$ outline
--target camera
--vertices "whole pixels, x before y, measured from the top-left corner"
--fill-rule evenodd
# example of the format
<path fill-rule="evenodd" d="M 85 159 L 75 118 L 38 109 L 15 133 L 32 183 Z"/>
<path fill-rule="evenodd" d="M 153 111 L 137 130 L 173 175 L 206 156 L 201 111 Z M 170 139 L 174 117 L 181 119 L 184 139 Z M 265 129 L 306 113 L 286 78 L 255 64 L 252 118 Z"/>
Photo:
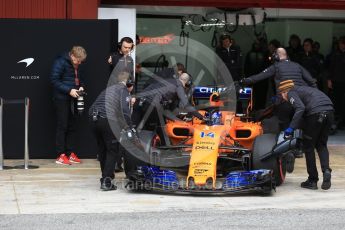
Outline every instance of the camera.
<path fill-rule="evenodd" d="M 323 112 L 319 113 L 319 116 L 317 121 L 320 123 L 323 123 L 327 118 L 327 112 Z"/>
<path fill-rule="evenodd" d="M 78 115 L 81 115 L 84 111 L 85 107 L 84 106 L 84 96 L 88 94 L 84 91 L 77 91 L 78 95 L 79 95 L 76 99 L 76 108 Z"/>
<path fill-rule="evenodd" d="M 79 94 L 77 95 L 82 96 L 86 95 L 88 94 L 84 91 L 80 90 L 76 92 Z"/>

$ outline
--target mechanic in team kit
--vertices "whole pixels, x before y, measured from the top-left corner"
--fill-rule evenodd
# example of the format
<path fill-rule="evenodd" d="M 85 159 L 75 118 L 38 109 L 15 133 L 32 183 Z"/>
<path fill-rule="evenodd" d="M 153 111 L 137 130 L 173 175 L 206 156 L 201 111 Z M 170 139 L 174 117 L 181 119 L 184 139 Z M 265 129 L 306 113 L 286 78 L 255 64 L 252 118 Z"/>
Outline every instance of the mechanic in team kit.
<path fill-rule="evenodd" d="M 290 61 L 287 56 L 286 50 L 283 48 L 278 48 L 276 54 L 272 55 L 276 62 L 262 72 L 258 74 L 250 76 L 250 77 L 242 79 L 242 83 L 246 85 L 251 85 L 255 83 L 270 77 L 274 76 L 276 86 L 276 90 L 278 88 L 281 81 L 288 80 L 292 80 L 296 86 L 310 86 L 315 88 L 317 87 L 315 79 L 313 78 L 307 70 L 297 63 Z"/>
<path fill-rule="evenodd" d="M 138 126 L 145 112 L 147 112 L 150 106 L 156 111 L 150 114 L 149 119 L 154 122 L 158 121 L 156 114 L 156 112 L 164 110 L 162 108 L 172 110 L 176 107 L 176 103 L 178 103 L 178 107 L 184 109 L 189 112 L 194 116 L 202 120 L 204 118 L 194 107 L 189 104 L 185 89 L 186 87 L 190 87 L 190 77 L 187 73 L 183 73 L 177 79 L 171 78 L 167 79 L 163 79 L 148 86 L 144 90 L 138 97 L 140 97 L 140 100 L 138 100 L 134 107 L 133 118 L 134 124 Z"/>
<path fill-rule="evenodd" d="M 185 66 L 181 63 L 175 63 L 177 64 L 169 68 L 165 68 L 162 70 L 156 73 L 155 72 L 155 76 L 146 81 L 144 87 L 145 88 L 152 84 L 159 82 L 162 79 L 176 79 L 180 77 L 183 73 L 187 73 L 186 72 Z"/>
<path fill-rule="evenodd" d="M 132 38 L 128 37 L 122 37 L 119 43 L 117 43 L 116 51 L 109 56 L 108 61 L 111 67 L 111 72 L 109 80 L 109 84 L 113 84 L 117 82 L 117 76 L 118 76 L 120 72 L 126 72 L 130 73 L 130 78 L 134 83 L 134 62 L 132 56 L 131 58 L 131 53 L 133 50 L 135 46 Z M 119 150 L 122 153 L 117 156 L 115 170 L 117 172 L 121 172 L 125 170 L 121 167 L 123 162 L 122 158 L 124 158 L 124 152 L 123 154 L 124 149 Z M 114 81 L 116 82 L 111 82 Z"/>
<path fill-rule="evenodd" d="M 310 86 L 316 88 L 317 86 L 315 79 L 313 78 L 307 70 L 297 63 L 290 61 L 288 58 L 286 50 L 283 48 L 278 48 L 276 52 L 273 56 L 273 58 L 275 61 L 272 65 L 260 73 L 241 80 L 240 83 L 244 85 L 251 85 L 255 83 L 268 78 L 274 76 L 275 86 L 276 91 L 281 81 L 288 80 L 288 79 L 292 80 L 296 86 Z M 291 106 L 280 97 L 280 95 L 275 96 L 273 102 L 275 104 L 273 113 L 278 117 L 279 121 L 280 130 L 286 129 L 290 121 L 293 114 L 293 110 Z M 302 157 L 301 152 L 296 151 L 295 154 L 296 157 Z"/>
<path fill-rule="evenodd" d="M 164 109 L 173 110 L 178 104 L 178 107 L 184 109 L 200 120 L 204 120 L 204 118 L 189 102 L 184 88 L 191 86 L 190 77 L 187 73 L 183 73 L 177 78 L 160 79 L 158 82 L 154 82 L 145 88 L 143 92 L 139 94 L 134 107 L 132 116 L 133 124 L 136 129 L 140 130 L 144 127 L 149 130 L 156 129 L 157 134 L 161 137 L 164 137 L 163 131 L 160 127 L 164 122 L 162 115 L 164 113 Z M 145 163 L 128 153 L 125 160 L 125 170 L 127 177 L 129 172 L 134 171 L 138 165 L 145 165 Z"/>
<path fill-rule="evenodd" d="M 303 131 L 303 147 L 305 152 L 307 171 L 309 176 L 307 180 L 301 183 L 301 188 L 313 189 L 317 189 L 318 175 L 314 149 L 316 148 L 320 161 L 323 174 L 323 180 L 321 188 L 325 190 L 329 189 L 331 186 L 331 173 L 332 171 L 329 165 L 329 152 L 327 147 L 327 143 L 330 129 L 334 118 L 333 111 L 334 111 L 332 102 L 324 93 L 316 88 L 305 86 L 295 86 L 293 80 L 285 80 L 280 83 L 278 89 L 284 100 L 289 102 L 295 110 L 292 120 L 288 127 L 284 132 L 284 136 L 291 136 L 294 130 L 295 129 L 301 127 Z"/>
<path fill-rule="evenodd" d="M 119 130 L 128 130 L 132 131 L 130 104 L 131 102 L 130 89 L 133 85 L 128 72 L 120 72 L 118 76 L 118 83 L 109 86 L 104 90 L 100 94 L 92 105 L 89 110 L 89 115 L 92 122 L 93 132 L 96 138 L 98 146 L 98 154 L 102 175 L 100 180 L 101 184 L 100 188 L 104 191 L 115 190 L 116 186 L 113 182 L 114 176 L 115 164 L 118 154 L 120 154 L 120 144 L 115 135 L 113 129 L 117 127 Z"/>
<path fill-rule="evenodd" d="M 134 66 L 134 62 L 132 57 L 130 55 L 135 46 L 132 38 L 128 37 L 123 37 L 117 45 L 117 50 L 109 56 L 108 61 L 112 68 L 112 70 L 116 69 L 116 72 L 112 73 L 114 75 L 114 79 L 121 72 L 125 71 L 130 73 L 130 77 L 133 77 Z"/>

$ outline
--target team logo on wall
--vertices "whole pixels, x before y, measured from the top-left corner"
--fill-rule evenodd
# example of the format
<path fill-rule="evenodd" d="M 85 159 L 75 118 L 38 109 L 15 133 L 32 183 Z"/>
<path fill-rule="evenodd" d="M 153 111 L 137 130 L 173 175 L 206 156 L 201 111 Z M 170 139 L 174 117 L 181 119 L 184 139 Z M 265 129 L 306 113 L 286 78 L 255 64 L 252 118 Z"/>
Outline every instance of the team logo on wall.
<path fill-rule="evenodd" d="M 34 61 L 34 58 L 28 58 L 21 60 L 16 63 L 26 63 L 26 68 L 31 65 Z"/>
<path fill-rule="evenodd" d="M 13 75 L 10 76 L 10 79 L 13 80 L 39 80 L 40 76 L 38 75 L 31 75 L 27 74 L 24 72 L 23 74 Z M 26 64 L 24 70 L 30 66 L 31 65 L 32 65 L 35 60 L 34 58 L 30 57 L 31 58 L 26 58 L 18 61 L 17 64 L 23 65 L 22 64 L 22 63 Z"/>

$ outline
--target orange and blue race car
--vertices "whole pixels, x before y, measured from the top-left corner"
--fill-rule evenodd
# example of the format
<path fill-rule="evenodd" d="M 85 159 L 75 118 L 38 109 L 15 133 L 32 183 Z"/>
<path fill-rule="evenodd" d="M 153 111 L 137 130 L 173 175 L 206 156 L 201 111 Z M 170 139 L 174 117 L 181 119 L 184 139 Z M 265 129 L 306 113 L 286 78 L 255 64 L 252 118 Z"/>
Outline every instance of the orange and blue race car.
<path fill-rule="evenodd" d="M 179 113 L 176 119 L 162 117 L 165 123 L 160 125 L 161 131 L 143 130 L 138 134 L 148 156 L 149 164 L 140 166 L 137 171 L 129 176 L 129 181 L 127 188 L 131 190 L 142 190 L 172 192 L 205 193 L 230 193 L 254 191 L 270 194 L 272 190 L 284 182 L 287 170 L 291 161 L 288 157 L 295 148 L 298 140 L 295 136 L 285 140 L 279 132 L 266 132 L 265 125 L 275 122 L 255 121 L 250 117 L 252 102 L 252 88 L 246 88 L 238 89 L 237 99 L 241 101 L 244 113 L 238 113 L 237 109 L 230 110 L 225 96 L 227 89 L 212 87 L 194 87 L 193 100 L 199 110 L 207 119 L 203 121 L 193 118 L 186 113 Z M 202 100 L 207 103 L 198 103 Z"/>

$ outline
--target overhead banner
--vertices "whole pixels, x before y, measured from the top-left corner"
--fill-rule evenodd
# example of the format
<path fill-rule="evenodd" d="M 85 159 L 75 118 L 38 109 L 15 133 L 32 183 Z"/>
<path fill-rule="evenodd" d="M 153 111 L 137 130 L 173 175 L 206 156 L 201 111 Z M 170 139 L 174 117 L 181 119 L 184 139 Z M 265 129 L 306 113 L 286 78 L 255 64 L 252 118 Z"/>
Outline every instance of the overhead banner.
<path fill-rule="evenodd" d="M 54 59 L 59 55 L 69 51 L 75 45 L 83 46 L 87 52 L 87 58 L 83 68 L 85 79 L 87 95 L 85 99 L 86 109 L 79 122 L 77 146 L 76 151 L 81 158 L 88 157 L 96 157 L 96 145 L 89 126 L 87 116 L 88 108 L 102 90 L 106 87 L 110 71 L 107 59 L 117 40 L 118 20 L 34 20 L 0 19 L 0 35 L 0 96 L 6 101 L 28 97 L 30 101 L 29 126 L 29 149 L 31 158 L 56 158 L 55 147 L 55 134 L 56 120 L 52 97 L 52 88 L 49 79 Z M 24 154 L 24 104 L 4 104 L 3 113 L 3 131 L 4 155 L 5 159 L 16 158 L 23 158 Z"/>

